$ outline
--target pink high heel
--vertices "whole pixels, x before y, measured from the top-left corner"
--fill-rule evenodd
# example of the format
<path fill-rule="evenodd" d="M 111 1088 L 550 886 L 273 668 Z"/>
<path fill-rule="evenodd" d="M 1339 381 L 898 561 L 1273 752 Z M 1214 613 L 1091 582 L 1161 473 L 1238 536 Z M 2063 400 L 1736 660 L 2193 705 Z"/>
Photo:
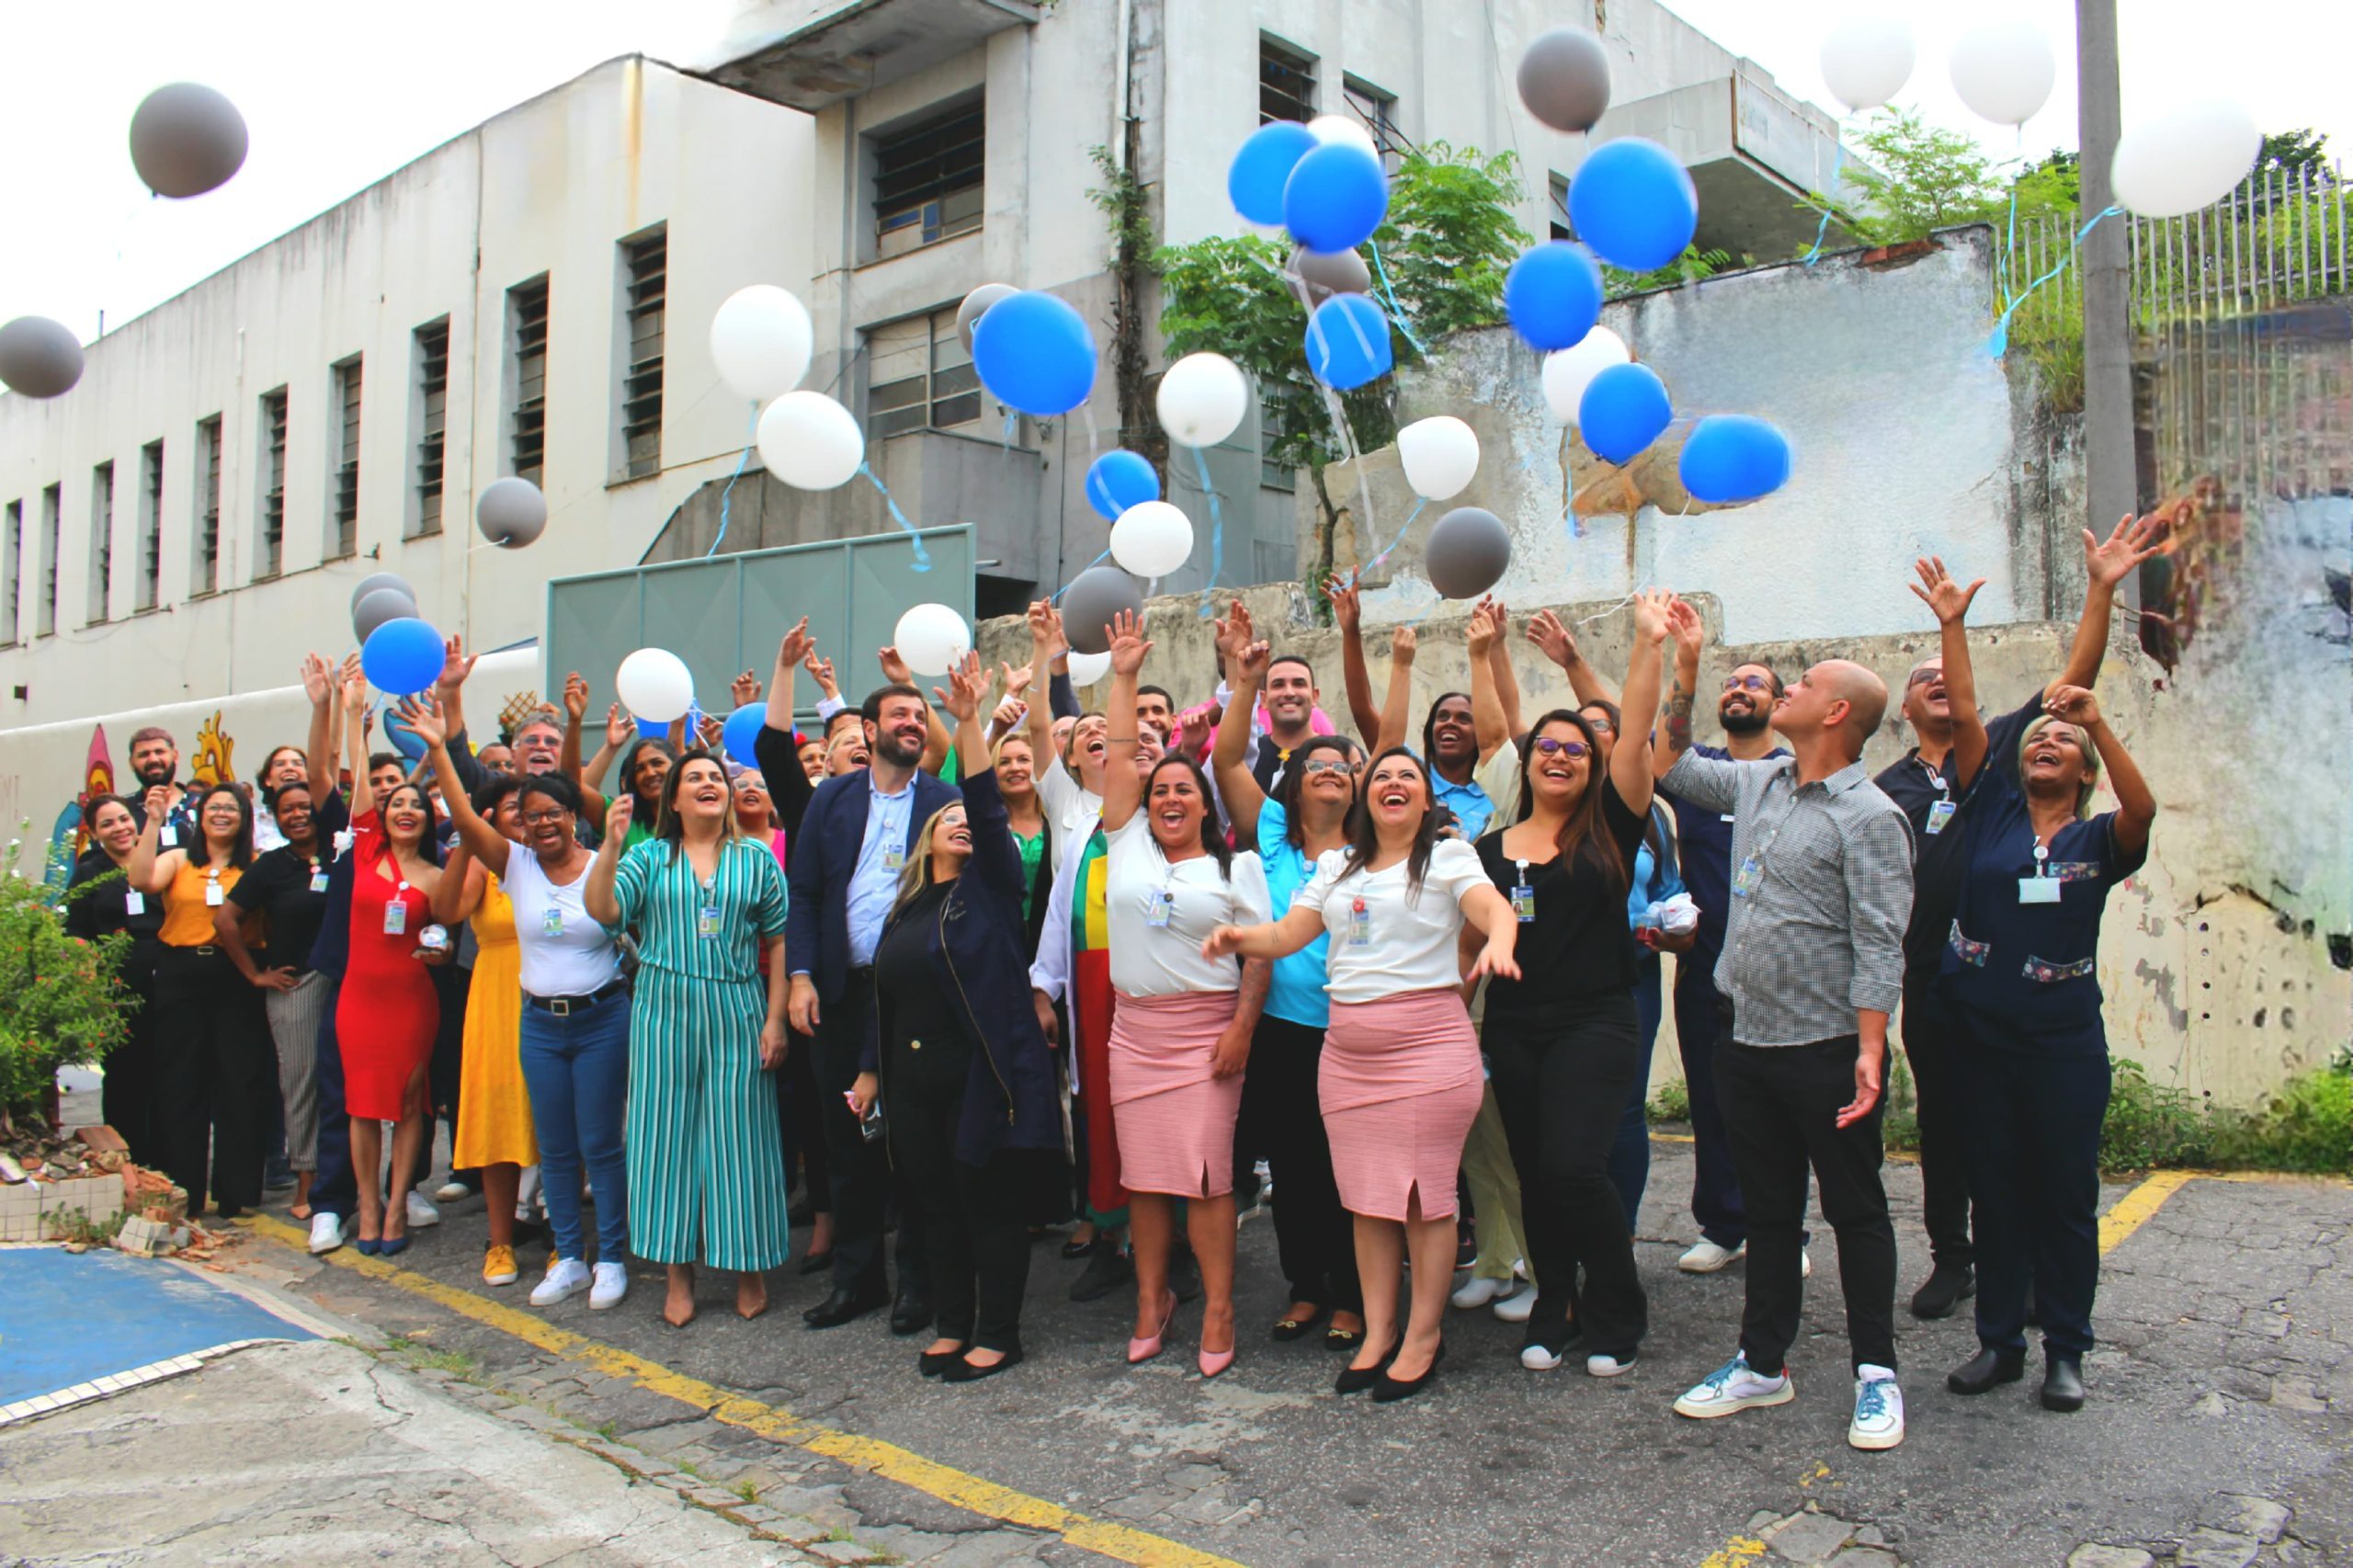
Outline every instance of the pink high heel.
<path fill-rule="evenodd" d="M 1204 1380 L 1214 1378 L 1229 1368 L 1235 1358 L 1235 1352 L 1232 1349 L 1215 1352 L 1203 1348 L 1199 1351 L 1198 1366 Z"/>
<path fill-rule="evenodd" d="M 1172 1290 L 1166 1296 L 1166 1306 L 1162 1317 L 1159 1329 L 1148 1338 L 1131 1337 L 1128 1344 L 1127 1358 L 1129 1364 L 1135 1365 L 1158 1357 L 1162 1352 L 1165 1339 L 1177 1306 L 1176 1297 Z"/>

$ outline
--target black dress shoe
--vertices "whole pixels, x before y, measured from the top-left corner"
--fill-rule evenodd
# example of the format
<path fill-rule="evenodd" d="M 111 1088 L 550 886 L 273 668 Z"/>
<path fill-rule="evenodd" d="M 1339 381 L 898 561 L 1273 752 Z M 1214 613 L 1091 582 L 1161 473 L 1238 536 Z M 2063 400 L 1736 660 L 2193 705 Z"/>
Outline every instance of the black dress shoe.
<path fill-rule="evenodd" d="M 2085 1403 L 2086 1393 L 2079 1364 L 2072 1359 L 2053 1356 L 2048 1358 L 2045 1377 L 2040 1394 L 2040 1402 L 2044 1408 L 2054 1412 L 2070 1413 L 2079 1410 Z"/>
<path fill-rule="evenodd" d="M 1977 1356 L 1948 1375 L 1947 1383 L 1949 1391 L 1960 1395 L 1982 1395 L 1998 1385 L 2019 1381 L 2023 1374 L 2023 1352 L 1989 1346 L 1982 1349 Z"/>
<path fill-rule="evenodd" d="M 804 1324 L 813 1328 L 828 1328 L 847 1323 L 886 1304 L 889 1299 L 887 1294 L 878 1290 L 863 1290 L 836 1287 L 824 1300 L 802 1313 Z"/>
<path fill-rule="evenodd" d="M 1970 1265 L 1938 1262 L 1929 1278 L 1915 1293 L 1910 1303 L 1910 1311 L 1915 1317 L 1927 1320 L 1943 1319 L 1952 1314 L 1960 1301 L 1974 1296 L 1977 1289 L 1973 1269 Z"/>
<path fill-rule="evenodd" d="M 1004 1354 L 998 1361 L 985 1366 L 968 1361 L 960 1354 L 954 1363 L 942 1375 L 943 1382 L 961 1383 L 979 1381 L 1006 1370 L 1021 1363 L 1024 1358 L 1022 1351 L 1017 1347 Z"/>
<path fill-rule="evenodd" d="M 1444 1357 L 1444 1345 L 1441 1341 L 1425 1372 L 1413 1380 L 1399 1380 L 1391 1375 L 1385 1366 L 1371 1390 L 1374 1403 L 1393 1403 L 1412 1397 L 1427 1388 L 1437 1375 Z"/>
<path fill-rule="evenodd" d="M 822 1253 L 813 1253 L 805 1256 L 799 1267 L 798 1273 L 803 1277 L 813 1276 L 827 1272 L 832 1268 L 833 1253 L 829 1249 Z"/>
<path fill-rule="evenodd" d="M 1126 1286 L 1133 1280 L 1133 1267 L 1131 1258 L 1112 1245 L 1106 1244 L 1097 1248 L 1085 1268 L 1069 1290 L 1069 1299 L 1074 1302 L 1093 1302 Z"/>
<path fill-rule="evenodd" d="M 1305 1336 L 1324 1316 L 1324 1310 L 1319 1307 L 1304 1317 L 1287 1316 L 1277 1321 L 1272 1326 L 1269 1336 L 1272 1341 L 1281 1344 L 1295 1341 Z"/>
<path fill-rule="evenodd" d="M 941 1377 L 954 1364 L 961 1361 L 964 1353 L 962 1346 L 953 1349 L 940 1352 L 926 1351 L 918 1354 L 919 1373 L 926 1378 Z"/>
<path fill-rule="evenodd" d="M 932 1306 L 922 1294 L 903 1290 L 896 1299 L 890 1319 L 890 1328 L 894 1335 L 904 1336 L 915 1334 L 930 1325 L 935 1315 Z"/>
<path fill-rule="evenodd" d="M 1189 1248 L 1176 1250 L 1170 1262 L 1169 1284 L 1180 1303 L 1189 1303 L 1199 1299 L 1204 1291 L 1198 1262 Z"/>
<path fill-rule="evenodd" d="M 1383 1379 L 1387 1368 L 1397 1353 L 1397 1346 L 1392 1346 L 1371 1367 L 1359 1369 L 1353 1366 L 1344 1367 L 1336 1381 L 1335 1392 L 1344 1397 L 1373 1387 Z"/>

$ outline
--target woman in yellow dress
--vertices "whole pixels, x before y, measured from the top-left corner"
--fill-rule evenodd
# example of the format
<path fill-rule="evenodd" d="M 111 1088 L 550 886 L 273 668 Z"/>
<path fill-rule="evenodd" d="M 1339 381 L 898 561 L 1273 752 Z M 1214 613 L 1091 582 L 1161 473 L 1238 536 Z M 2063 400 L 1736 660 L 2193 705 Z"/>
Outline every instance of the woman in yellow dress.
<path fill-rule="evenodd" d="M 520 959 L 511 903 L 495 876 L 472 858 L 460 838 L 451 851 L 435 897 L 434 918 L 448 926 L 470 919 L 477 949 L 463 1028 L 459 1120 L 454 1133 L 451 1169 L 479 1169 L 488 1214 L 489 1242 L 482 1278 L 491 1286 L 512 1285 L 519 1275 L 514 1243 L 521 1168 L 539 1163 L 527 1086 L 519 1065 Z M 472 796 L 473 808 L 510 841 L 521 842 L 517 778 L 495 775 Z"/>

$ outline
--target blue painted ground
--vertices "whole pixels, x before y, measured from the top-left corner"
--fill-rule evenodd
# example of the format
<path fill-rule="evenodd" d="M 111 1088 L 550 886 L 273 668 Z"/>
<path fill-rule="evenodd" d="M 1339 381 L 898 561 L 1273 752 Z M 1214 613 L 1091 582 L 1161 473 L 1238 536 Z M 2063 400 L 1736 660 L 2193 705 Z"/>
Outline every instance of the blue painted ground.
<path fill-rule="evenodd" d="M 178 1267 L 98 1248 L 75 1256 L 52 1247 L 0 1248 L 0 1406 L 182 1355 L 248 1338 L 313 1338 L 307 1331 Z"/>

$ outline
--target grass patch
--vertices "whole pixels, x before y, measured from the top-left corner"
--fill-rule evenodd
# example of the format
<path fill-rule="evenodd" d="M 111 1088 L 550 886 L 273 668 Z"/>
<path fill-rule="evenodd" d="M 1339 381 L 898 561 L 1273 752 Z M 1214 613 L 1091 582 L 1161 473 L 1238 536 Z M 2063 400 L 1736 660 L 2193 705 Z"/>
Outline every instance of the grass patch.
<path fill-rule="evenodd" d="M 465 1351 L 438 1349 L 409 1339 L 394 1339 L 392 1346 L 408 1365 L 415 1369 L 434 1370 L 471 1381 L 478 1380 L 483 1369 L 481 1360 Z"/>
<path fill-rule="evenodd" d="M 1689 1119 L 1690 1108 L 1687 1085 L 1679 1078 L 1668 1082 L 1661 1086 L 1646 1107 L 1647 1119 L 1652 1122 L 1685 1122 Z"/>
<path fill-rule="evenodd" d="M 748 1477 L 736 1481 L 730 1489 L 746 1504 L 756 1502 L 758 1492 L 756 1484 Z"/>

